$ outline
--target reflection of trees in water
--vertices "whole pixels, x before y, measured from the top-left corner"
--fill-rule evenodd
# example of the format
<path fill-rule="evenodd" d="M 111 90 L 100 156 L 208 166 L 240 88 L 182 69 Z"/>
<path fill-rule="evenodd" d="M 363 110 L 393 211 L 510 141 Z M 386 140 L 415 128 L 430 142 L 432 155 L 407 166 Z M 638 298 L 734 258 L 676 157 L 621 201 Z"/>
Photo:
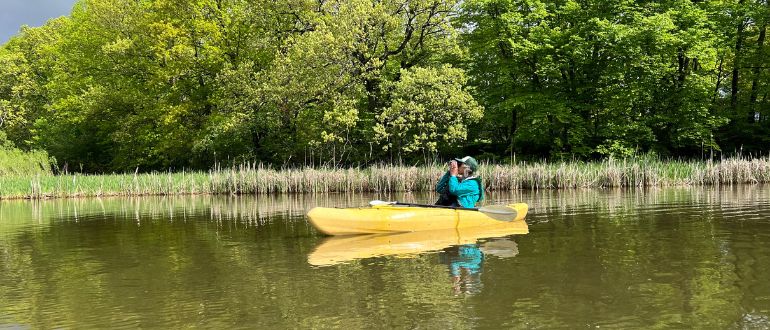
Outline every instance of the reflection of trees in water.
<path fill-rule="evenodd" d="M 208 219 L 191 217 L 186 221 L 170 221 L 166 219 L 148 219 L 138 226 L 133 218 L 111 217 L 106 219 L 88 218 L 77 222 L 56 220 L 44 229 L 18 232 L 13 239 L 0 241 L 0 250 L 9 254 L 0 263 L 0 288 L 12 288 L 0 290 L 0 324 L 17 324 L 35 328 L 67 327 L 86 328 L 135 327 L 160 328 L 196 327 L 215 328 L 231 327 L 306 328 L 325 327 L 342 321 L 354 328 L 365 328 L 375 324 L 385 327 L 472 328 L 473 323 L 467 319 L 461 301 L 454 301 L 446 292 L 445 272 L 430 258 L 371 260 L 349 265 L 319 269 L 307 267 L 304 254 L 317 243 L 314 238 L 286 239 L 284 235 L 296 236 L 296 232 L 279 230 L 281 226 L 226 232 L 213 226 Z"/>
<path fill-rule="evenodd" d="M 113 215 L 124 217 L 132 217 L 139 221 L 145 218 L 169 217 L 173 220 L 204 214 L 215 220 L 238 220 L 248 224 L 258 225 L 274 217 L 301 216 L 314 206 L 339 207 L 350 207 L 365 206 L 371 200 L 397 200 L 407 202 L 432 202 L 436 196 L 432 193 L 389 193 L 385 194 L 293 194 L 222 196 L 164 196 L 158 197 L 61 199 L 28 201 L 24 200 L 1 201 L 0 206 L 0 220 L 2 224 L 28 224 L 32 221 L 47 221 L 54 217 L 65 219 L 77 219 L 81 217 Z M 488 192 L 485 204 L 524 202 L 530 205 L 530 216 L 546 213 L 569 214 L 600 211 L 612 215 L 637 212 L 640 208 L 653 211 L 657 208 L 664 208 L 666 204 L 687 205 L 708 205 L 735 208 L 753 206 L 757 201 L 770 200 L 770 189 L 762 185 L 736 185 L 716 187 L 681 187 L 630 189 L 614 189 L 524 190 L 509 192 Z"/>
<path fill-rule="evenodd" d="M 46 226 L 17 230 L 7 239 L 0 240 L 0 250 L 8 254 L 0 263 L 0 289 L 0 304 L 0 324 L 16 324 L 39 328 L 63 327 L 108 328 L 116 326 L 161 328 L 187 326 L 218 328 L 258 321 L 262 316 L 263 324 L 282 324 L 288 328 L 299 327 L 301 320 L 285 317 L 301 304 L 296 289 L 303 287 L 294 276 L 311 278 L 301 256 L 316 242 L 302 226 L 265 226 L 268 230 L 234 230 L 211 221 L 207 214 L 191 213 L 173 220 L 157 209 L 147 210 L 148 205 L 130 204 L 141 210 L 138 223 L 132 209 L 124 213 L 120 207 L 108 212 L 102 217 L 77 206 L 78 219 L 52 217 Z M 180 213 L 196 210 L 197 206 L 175 204 Z M 284 240 L 286 235 L 305 239 Z M 316 296 L 331 296 L 326 292 Z"/>
<path fill-rule="evenodd" d="M 723 186 L 697 187 L 690 186 L 657 188 L 652 187 L 633 189 L 577 189 L 555 190 L 525 190 L 509 192 L 489 192 L 488 197 L 488 203 L 525 202 L 529 205 L 528 220 L 533 220 L 533 216 L 545 214 L 564 215 L 583 213 L 598 213 L 613 215 L 631 215 L 647 211 L 651 212 L 664 211 L 668 207 L 673 205 L 678 208 L 687 205 L 695 207 L 728 208 L 734 209 L 752 207 L 759 201 L 770 201 L 770 185 L 725 185 Z"/>
<path fill-rule="evenodd" d="M 77 324 L 86 327 L 114 326 L 118 319 L 130 326 L 172 325 L 218 327 L 245 323 L 283 327 L 319 327 L 343 320 L 355 328 L 375 324 L 385 327 L 492 327 L 501 323 L 563 328 L 578 324 L 636 327 L 690 327 L 695 328 L 766 327 L 770 284 L 770 231 L 767 188 L 759 186 L 736 186 L 717 189 L 672 188 L 637 191 L 543 191 L 489 196 L 496 200 L 511 199 L 530 203 L 535 221 L 530 234 L 515 238 L 522 253 L 509 263 L 498 261 L 482 243 L 484 289 L 469 300 L 454 299 L 446 293 L 451 284 L 448 267 L 431 254 L 412 259 L 378 258 L 322 269 L 308 267 L 305 257 L 317 244 L 318 238 L 287 239 L 282 235 L 310 233 L 302 217 L 289 217 L 315 205 L 347 206 L 362 205 L 370 199 L 399 199 L 379 196 L 290 196 L 223 198 L 208 197 L 15 201 L 0 202 L 0 309 L 0 323 L 17 322 L 40 328 Z M 466 319 L 470 304 L 474 319 Z M 100 315 L 112 315 L 114 319 L 100 319 Z"/>
<path fill-rule="evenodd" d="M 525 254 L 517 258 L 528 262 L 527 266 L 518 268 L 511 282 L 501 285 L 499 289 L 518 293 L 522 310 L 531 310 L 525 303 L 536 302 L 540 310 L 561 311 L 560 317 L 553 319 L 539 318 L 537 314 L 521 314 L 521 319 L 537 325 L 560 321 L 620 327 L 663 327 L 726 328 L 746 313 L 754 315 L 747 322 L 761 322 L 769 307 L 765 298 L 770 292 L 767 276 L 770 270 L 770 221 L 767 186 L 731 186 L 718 189 L 676 188 L 621 191 L 545 191 L 532 193 L 529 221 L 531 233 L 517 239 Z M 569 313 L 563 310 L 563 306 L 570 306 Z M 601 320 L 597 320 L 596 313 L 601 313 Z"/>
<path fill-rule="evenodd" d="M 132 218 L 138 222 L 149 219 L 166 218 L 173 220 L 184 220 L 191 216 L 196 217 L 203 215 L 217 221 L 236 220 L 248 224 L 258 225 L 275 218 L 300 217 L 314 206 L 337 207 L 353 207 L 366 206 L 372 199 L 383 199 L 413 202 L 431 199 L 430 194 L 417 195 L 407 193 L 399 194 L 292 194 L 223 196 L 155 196 L 124 198 L 119 197 L 109 198 L 56 199 L 50 200 L 13 200 L 0 202 L 0 224 L 7 225 L 14 223 L 25 226 L 32 222 L 45 223 L 55 218 L 78 221 L 81 217 L 106 216 L 117 216 L 125 218 Z"/>
<path fill-rule="evenodd" d="M 83 199 L 0 203 L 0 228 L 9 229 L 0 241 L 0 250 L 5 256 L 0 262 L 0 324 L 18 324 L 37 328 L 64 327 L 102 328 L 121 324 L 132 327 L 229 327 L 246 324 L 288 328 L 320 327 L 343 320 L 356 329 L 376 324 L 386 327 L 416 326 L 469 328 L 473 326 L 463 317 L 462 305 L 446 294 L 447 281 L 436 281 L 446 276 L 433 259 L 419 258 L 410 261 L 395 259 L 385 264 L 367 262 L 324 270 L 310 268 L 306 263 L 306 255 L 319 241 L 302 217 L 287 216 L 303 212 L 306 206 L 346 203 L 359 206 L 364 198 L 328 196 L 310 201 L 278 195 L 271 199 L 188 197 L 183 198 Z M 425 313 L 425 302 L 436 304 Z"/>

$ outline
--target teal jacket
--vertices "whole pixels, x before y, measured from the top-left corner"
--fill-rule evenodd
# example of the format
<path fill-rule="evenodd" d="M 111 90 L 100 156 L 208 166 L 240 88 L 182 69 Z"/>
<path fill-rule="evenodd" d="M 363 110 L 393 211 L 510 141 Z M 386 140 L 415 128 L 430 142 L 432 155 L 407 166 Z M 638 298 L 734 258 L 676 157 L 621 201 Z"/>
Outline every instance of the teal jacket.
<path fill-rule="evenodd" d="M 474 177 L 469 178 L 462 181 L 446 172 L 439 181 L 436 187 L 436 191 L 441 193 L 447 189 L 451 195 L 456 196 L 460 207 L 461 206 L 467 208 L 473 208 L 477 202 L 483 200 L 483 190 L 480 178 Z"/>

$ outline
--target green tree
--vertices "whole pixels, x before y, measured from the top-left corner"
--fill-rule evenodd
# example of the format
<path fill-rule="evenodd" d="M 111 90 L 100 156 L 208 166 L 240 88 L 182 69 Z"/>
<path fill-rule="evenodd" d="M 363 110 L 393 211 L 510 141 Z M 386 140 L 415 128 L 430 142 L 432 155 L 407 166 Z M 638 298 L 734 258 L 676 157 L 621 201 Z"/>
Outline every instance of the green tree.
<path fill-rule="evenodd" d="M 464 141 L 467 136 L 467 124 L 479 121 L 483 114 L 483 110 L 473 98 L 466 86 L 467 78 L 463 70 L 445 65 L 437 68 L 414 68 L 407 70 L 402 70 L 399 81 L 390 83 L 386 88 L 390 96 L 390 105 L 384 109 L 378 117 L 378 122 L 375 127 L 378 139 L 387 141 L 386 148 L 393 148 L 400 156 L 402 152 L 406 154 L 418 152 L 433 153 L 437 151 L 439 143 L 452 144 Z"/>
<path fill-rule="evenodd" d="M 425 1 L 385 2 L 366 0 L 334 2 L 295 1 L 284 4 L 274 12 L 279 23 L 272 33 L 280 46 L 275 48 L 273 59 L 267 66 L 251 64 L 234 68 L 222 76 L 227 80 L 221 97 L 224 122 L 239 123 L 231 126 L 246 129 L 251 137 L 252 153 L 262 155 L 274 162 L 286 162 L 295 159 L 319 158 L 321 162 L 339 163 L 382 157 L 382 153 L 373 156 L 373 147 L 378 141 L 373 130 L 377 118 L 389 104 L 390 92 L 382 87 L 401 80 L 402 69 L 437 64 L 460 52 L 456 40 L 456 32 L 449 22 L 456 13 L 456 1 Z"/>
<path fill-rule="evenodd" d="M 709 133 L 723 122 L 709 111 L 709 86 L 705 83 L 707 68 L 714 60 L 714 48 L 706 14 L 699 5 L 686 1 L 672 1 L 660 3 L 599 1 L 583 2 L 508 1 L 480 0 L 466 2 L 463 23 L 467 31 L 465 39 L 473 58 L 467 65 L 474 85 L 480 86 L 482 103 L 488 110 L 485 121 L 490 127 L 481 130 L 505 138 L 501 141 L 510 150 L 551 156 L 613 154 L 627 154 L 636 150 L 656 150 L 668 152 L 714 143 Z"/>
<path fill-rule="evenodd" d="M 770 84 L 766 56 L 768 46 L 766 42 L 767 25 L 770 18 L 770 4 L 766 1 L 741 0 L 737 1 L 721 1 L 709 2 L 714 19 L 713 29 L 721 36 L 720 63 L 716 76 L 717 81 L 713 94 L 714 107 L 730 120 L 730 124 L 716 132 L 725 150 L 730 152 L 742 150 L 750 153 L 765 151 L 770 139 L 770 123 L 767 119 L 769 104 L 767 96 Z"/>
<path fill-rule="evenodd" d="M 137 167 L 154 168 L 196 165 L 196 155 L 190 153 L 191 146 L 212 108 L 209 96 L 213 92 L 215 78 L 223 64 L 217 1 L 127 1 L 83 0 L 77 4 L 72 14 L 73 23 L 62 32 L 67 36 L 56 45 L 59 64 L 48 87 L 51 95 L 50 112 L 40 118 L 36 124 L 40 145 L 65 162 L 84 164 L 90 170 L 124 169 Z"/>
<path fill-rule="evenodd" d="M 20 33 L 0 48 L 0 128 L 15 145 L 28 150 L 34 146 L 33 138 L 35 134 L 33 127 L 35 120 L 44 114 L 45 109 L 49 104 L 49 98 L 46 86 L 52 79 L 57 60 L 56 50 L 53 45 L 61 38 L 61 30 L 69 23 L 69 19 L 63 17 L 48 21 L 45 25 L 38 28 L 22 27 Z"/>
<path fill-rule="evenodd" d="M 0 128 L 14 144 L 25 150 L 44 149 L 64 164 L 91 171 L 146 170 L 186 167 L 207 168 L 213 163 L 257 160 L 272 164 L 350 164 L 386 160 L 395 155 L 419 161 L 437 153 L 467 152 L 498 157 L 515 153 L 533 157 L 608 157 L 651 151 L 665 155 L 696 155 L 707 149 L 765 151 L 770 127 L 768 112 L 767 28 L 770 6 L 766 0 L 666 1 L 483 0 L 337 1 L 303 0 L 80 0 L 69 17 L 56 19 L 39 28 L 25 28 L 0 49 Z"/>

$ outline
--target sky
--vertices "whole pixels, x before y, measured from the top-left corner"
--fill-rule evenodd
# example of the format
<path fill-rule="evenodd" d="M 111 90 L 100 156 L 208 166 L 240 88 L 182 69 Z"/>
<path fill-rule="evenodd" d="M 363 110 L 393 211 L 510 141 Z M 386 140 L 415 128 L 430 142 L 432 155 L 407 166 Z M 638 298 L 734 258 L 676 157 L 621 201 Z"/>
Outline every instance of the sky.
<path fill-rule="evenodd" d="M 72 8 L 76 0 L 0 0 L 0 44 L 3 44 L 9 40 L 11 36 L 16 35 L 22 25 L 37 26 L 41 26 L 49 19 L 70 14 Z"/>

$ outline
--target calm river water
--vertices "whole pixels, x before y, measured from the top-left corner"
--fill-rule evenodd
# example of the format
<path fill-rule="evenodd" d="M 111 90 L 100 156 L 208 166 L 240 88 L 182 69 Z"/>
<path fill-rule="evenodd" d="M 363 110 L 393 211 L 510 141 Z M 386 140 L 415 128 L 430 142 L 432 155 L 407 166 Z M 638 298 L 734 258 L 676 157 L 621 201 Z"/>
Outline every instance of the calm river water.
<path fill-rule="evenodd" d="M 0 328 L 169 328 L 192 327 L 219 328 L 449 328 L 621 328 L 644 327 L 703 328 L 770 328 L 770 186 L 736 186 L 717 188 L 672 188 L 623 191 L 613 190 L 529 191 L 491 194 L 489 202 L 529 202 L 530 212 L 521 230 L 502 237 L 456 233 L 442 241 L 408 234 L 389 239 L 390 244 L 368 237 L 348 241 L 323 237 L 308 224 L 304 214 L 312 206 L 360 206 L 373 199 L 431 202 L 433 195 L 326 195 L 222 197 L 162 197 L 0 202 Z"/>

